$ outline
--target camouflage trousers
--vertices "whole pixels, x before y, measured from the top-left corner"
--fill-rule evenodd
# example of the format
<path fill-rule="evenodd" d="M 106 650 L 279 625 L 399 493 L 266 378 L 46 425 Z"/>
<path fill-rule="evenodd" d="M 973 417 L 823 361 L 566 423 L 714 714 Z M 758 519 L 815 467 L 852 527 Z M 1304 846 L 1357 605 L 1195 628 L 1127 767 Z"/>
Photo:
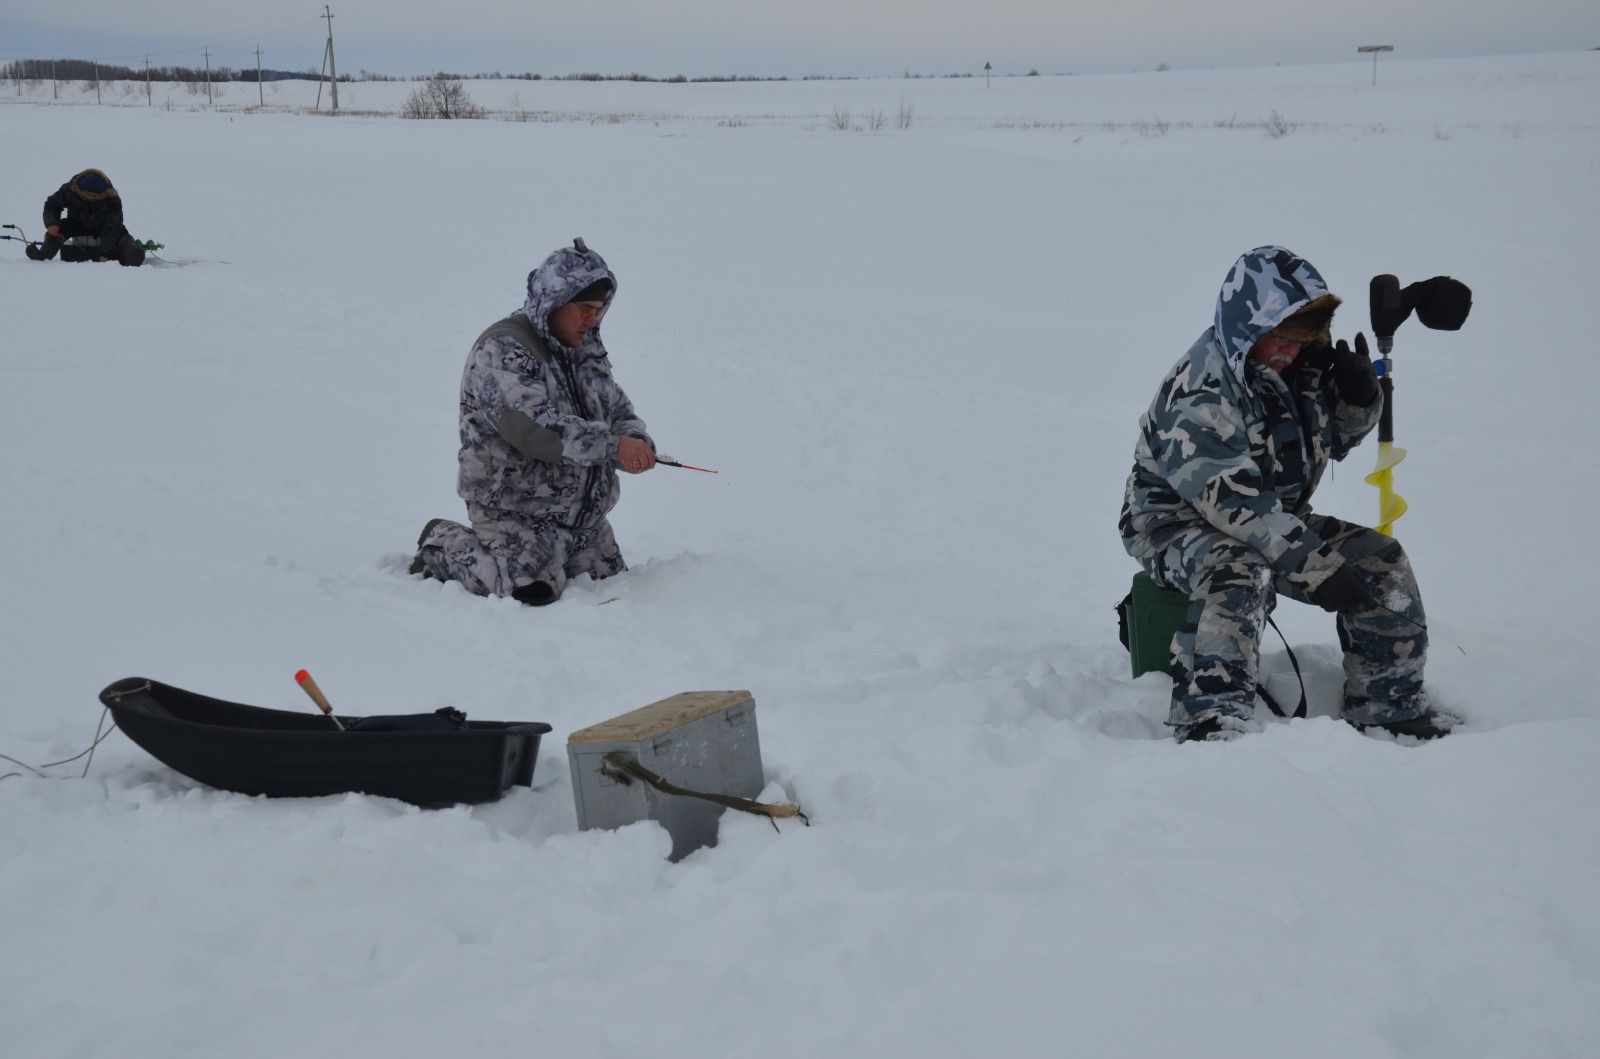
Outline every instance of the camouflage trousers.
<path fill-rule="evenodd" d="M 1186 527 L 1155 543 L 1143 564 L 1154 579 L 1191 595 L 1185 622 L 1172 642 L 1175 678 L 1168 723 L 1180 736 L 1190 725 L 1219 716 L 1248 719 L 1253 712 L 1258 676 L 1260 639 L 1278 595 L 1309 603 L 1305 585 L 1275 572 L 1262 554 L 1210 527 Z M 1354 565 L 1376 602 L 1364 609 L 1339 613 L 1335 620 L 1344 658 L 1343 718 L 1356 724 L 1379 724 L 1411 719 L 1423 713 L 1429 705 L 1422 687 L 1427 645 L 1426 620 L 1414 574 L 1399 542 L 1374 530 L 1314 513 L 1305 517 L 1307 525 Z"/>
<path fill-rule="evenodd" d="M 539 581 L 549 586 L 554 598 L 559 598 L 570 579 L 586 573 L 598 580 L 627 570 L 609 522 L 604 519 L 586 531 L 572 531 L 545 520 L 511 517 L 498 513 L 473 512 L 469 508 L 470 526 L 442 519 L 420 544 L 418 554 L 427 575 L 439 580 L 459 582 L 476 595 L 508 596 Z"/>

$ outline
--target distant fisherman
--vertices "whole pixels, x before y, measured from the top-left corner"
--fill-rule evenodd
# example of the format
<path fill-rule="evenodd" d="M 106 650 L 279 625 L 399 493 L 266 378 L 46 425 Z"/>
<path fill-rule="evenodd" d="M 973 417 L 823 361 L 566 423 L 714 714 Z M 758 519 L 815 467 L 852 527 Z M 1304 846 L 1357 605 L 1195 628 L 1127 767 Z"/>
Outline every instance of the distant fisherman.
<path fill-rule="evenodd" d="M 26 256 L 38 262 L 60 256 L 60 260 L 71 262 L 116 260 L 124 266 L 142 266 L 146 255 L 145 247 L 131 236 L 124 225 L 122 199 L 109 178 L 99 169 L 85 169 L 44 200 L 43 218 L 46 235 L 41 245 L 29 244 L 25 249 Z"/>
<path fill-rule="evenodd" d="M 466 502 L 470 525 L 436 518 L 423 527 L 411 573 L 459 583 L 477 595 L 510 596 L 534 607 L 558 600 L 570 579 L 585 574 L 599 580 L 627 569 L 607 516 L 619 499 L 618 469 L 638 474 L 656 467 L 655 444 L 615 378 L 598 327 L 614 297 L 618 281 L 603 259 L 580 240 L 555 252 L 528 276 L 525 302 L 519 310 L 485 330 L 470 349 L 461 383 L 458 493 Z"/>
<path fill-rule="evenodd" d="M 1383 402 L 1364 336 L 1330 345 L 1331 318 L 1339 303 L 1312 265 L 1281 247 L 1263 246 L 1242 255 L 1231 268 L 1217 300 L 1214 322 L 1168 373 L 1143 419 L 1119 524 L 1125 548 L 1157 583 L 1190 596 L 1185 622 L 1172 642 L 1175 679 L 1168 722 L 1178 741 L 1229 739 L 1253 714 L 1261 633 L 1278 594 L 1334 612 L 1344 656 L 1343 719 L 1426 740 L 1447 733 L 1454 718 L 1434 712 L 1422 687 L 1428 639 L 1421 595 L 1401 544 L 1371 529 L 1312 513 L 1309 500 L 1330 460 L 1342 460 L 1377 424 Z"/>

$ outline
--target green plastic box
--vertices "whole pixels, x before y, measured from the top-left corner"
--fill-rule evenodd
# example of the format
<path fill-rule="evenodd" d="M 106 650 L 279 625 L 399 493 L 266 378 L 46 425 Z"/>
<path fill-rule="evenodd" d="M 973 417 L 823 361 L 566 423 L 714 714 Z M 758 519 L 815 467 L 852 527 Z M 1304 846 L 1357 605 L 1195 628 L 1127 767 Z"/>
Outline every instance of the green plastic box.
<path fill-rule="evenodd" d="M 1134 678 L 1151 671 L 1171 673 L 1171 641 L 1184 622 L 1189 604 L 1189 597 L 1181 592 L 1161 587 L 1142 571 L 1134 575 L 1128 616 L 1129 650 Z"/>

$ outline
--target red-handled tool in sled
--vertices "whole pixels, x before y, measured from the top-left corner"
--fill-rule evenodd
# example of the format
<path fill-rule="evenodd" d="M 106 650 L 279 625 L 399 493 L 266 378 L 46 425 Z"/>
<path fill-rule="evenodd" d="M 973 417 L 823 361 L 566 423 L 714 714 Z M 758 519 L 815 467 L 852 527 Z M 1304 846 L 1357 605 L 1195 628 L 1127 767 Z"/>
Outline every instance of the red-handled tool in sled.
<path fill-rule="evenodd" d="M 295 680 L 306 694 L 310 697 L 317 706 L 340 730 L 344 730 L 344 726 L 334 714 L 330 703 L 317 684 L 306 669 L 301 669 L 295 675 Z"/>

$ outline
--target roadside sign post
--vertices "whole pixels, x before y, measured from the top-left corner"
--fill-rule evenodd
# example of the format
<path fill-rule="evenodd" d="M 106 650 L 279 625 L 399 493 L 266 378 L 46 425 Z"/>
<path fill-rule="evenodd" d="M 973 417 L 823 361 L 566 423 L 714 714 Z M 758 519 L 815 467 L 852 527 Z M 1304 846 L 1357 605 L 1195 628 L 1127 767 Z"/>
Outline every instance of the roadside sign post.
<path fill-rule="evenodd" d="M 1365 46 L 1358 46 L 1358 53 L 1372 53 L 1373 59 L 1372 86 L 1376 86 L 1376 77 L 1378 54 L 1385 52 L 1392 52 L 1395 46 L 1389 45 L 1367 45 Z"/>

